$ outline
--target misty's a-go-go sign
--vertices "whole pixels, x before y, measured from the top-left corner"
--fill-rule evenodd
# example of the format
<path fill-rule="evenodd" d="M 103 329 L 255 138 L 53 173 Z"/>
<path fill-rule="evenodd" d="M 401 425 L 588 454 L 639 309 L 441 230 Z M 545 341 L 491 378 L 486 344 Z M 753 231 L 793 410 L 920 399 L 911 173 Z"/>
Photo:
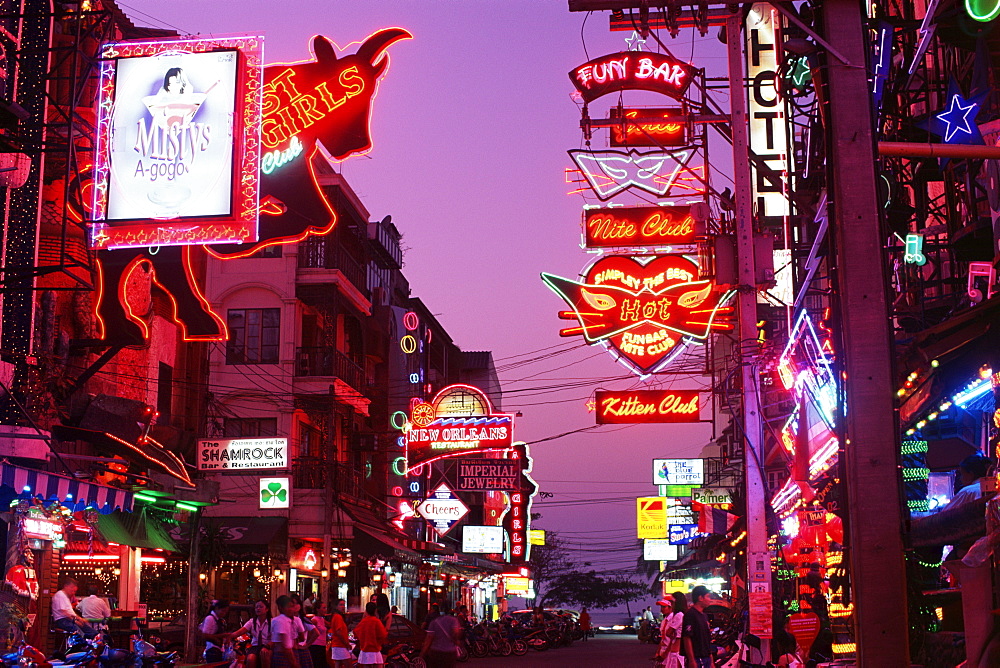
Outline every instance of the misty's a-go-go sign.
<path fill-rule="evenodd" d="M 443 535 L 449 531 L 455 523 L 462 519 L 469 512 L 469 508 L 453 494 L 450 488 L 443 484 L 434 490 L 433 494 L 418 505 L 417 513 L 432 523 L 439 535 Z"/>
<path fill-rule="evenodd" d="M 199 440 L 198 470 L 203 471 L 223 470 L 287 468 L 287 438 L 248 438 L 246 439 Z"/>

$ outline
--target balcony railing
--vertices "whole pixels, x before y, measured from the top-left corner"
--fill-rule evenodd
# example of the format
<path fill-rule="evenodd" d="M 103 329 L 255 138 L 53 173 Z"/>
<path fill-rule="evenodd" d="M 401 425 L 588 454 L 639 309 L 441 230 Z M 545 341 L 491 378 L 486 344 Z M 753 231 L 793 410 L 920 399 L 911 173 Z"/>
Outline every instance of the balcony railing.
<path fill-rule="evenodd" d="M 328 475 L 334 491 L 358 498 L 363 497 L 364 478 L 362 472 L 344 463 L 326 461 L 323 457 L 313 456 L 298 456 L 293 463 L 294 486 L 299 489 L 324 489 Z"/>
<path fill-rule="evenodd" d="M 341 272 L 353 286 L 368 299 L 369 295 L 366 272 L 363 265 L 346 252 L 344 248 L 327 237 L 307 239 L 299 244 L 298 265 L 299 269 L 320 269 L 337 270 Z"/>
<path fill-rule="evenodd" d="M 296 350 L 295 377 L 332 376 L 339 378 L 359 392 L 363 392 L 367 384 L 365 370 L 343 353 L 327 347 L 301 347 Z"/>

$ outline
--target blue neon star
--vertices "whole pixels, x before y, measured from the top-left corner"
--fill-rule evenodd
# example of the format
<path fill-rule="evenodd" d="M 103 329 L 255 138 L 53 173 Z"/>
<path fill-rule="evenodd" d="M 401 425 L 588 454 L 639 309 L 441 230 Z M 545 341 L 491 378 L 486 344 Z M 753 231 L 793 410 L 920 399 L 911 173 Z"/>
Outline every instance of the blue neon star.
<path fill-rule="evenodd" d="M 949 83 L 946 99 L 948 105 L 939 113 L 931 115 L 917 125 L 941 137 L 945 143 L 966 144 L 983 144 L 983 139 L 976 118 L 982 109 L 982 105 L 989 91 L 984 91 L 967 98 L 962 93 L 961 88 L 953 78 Z"/>
<path fill-rule="evenodd" d="M 957 94 L 951 97 L 949 108 L 944 112 L 935 116 L 947 125 L 944 137 L 946 143 L 950 143 L 957 133 L 961 132 L 971 137 L 972 131 L 969 122 L 970 113 L 975 118 L 977 111 L 979 105 L 971 102 L 968 105 L 962 106 L 963 97 Z"/>

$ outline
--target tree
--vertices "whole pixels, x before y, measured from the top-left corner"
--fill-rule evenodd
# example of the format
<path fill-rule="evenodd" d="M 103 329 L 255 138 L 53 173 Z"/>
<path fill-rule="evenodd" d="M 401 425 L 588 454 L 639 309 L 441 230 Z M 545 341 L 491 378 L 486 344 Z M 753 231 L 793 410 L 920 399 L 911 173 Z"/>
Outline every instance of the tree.
<path fill-rule="evenodd" d="M 568 551 L 556 532 L 549 531 L 546 535 L 546 545 L 533 546 L 530 562 L 537 604 L 542 605 L 546 599 L 546 593 L 554 581 L 561 577 L 577 573 L 580 566 L 590 566 L 586 562 L 579 565 L 571 558 Z"/>
<path fill-rule="evenodd" d="M 599 609 L 612 607 L 647 597 L 647 584 L 620 577 L 603 577 L 595 571 L 565 573 L 553 579 L 544 597 L 539 598 L 546 603 L 576 605 Z"/>

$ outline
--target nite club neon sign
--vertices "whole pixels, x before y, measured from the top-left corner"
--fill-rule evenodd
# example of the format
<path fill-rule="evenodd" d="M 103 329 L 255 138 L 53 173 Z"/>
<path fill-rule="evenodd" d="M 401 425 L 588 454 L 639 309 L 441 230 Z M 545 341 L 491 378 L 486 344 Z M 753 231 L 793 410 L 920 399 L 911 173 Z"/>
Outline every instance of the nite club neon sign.
<path fill-rule="evenodd" d="M 671 207 L 620 207 L 585 210 L 584 217 L 585 243 L 587 248 L 635 247 L 661 246 L 675 244 L 689 244 L 695 242 L 695 232 L 694 221 L 688 206 L 675 206 Z"/>
<path fill-rule="evenodd" d="M 692 81 L 696 68 L 665 54 L 630 52 L 625 52 L 602 56 L 576 68 L 569 73 L 570 80 L 587 103 L 607 94 L 628 89 L 645 90 L 660 93 L 676 99 L 682 98 Z"/>
<path fill-rule="evenodd" d="M 673 423 L 698 422 L 700 413 L 699 392 L 695 390 L 639 390 L 635 391 L 596 391 L 597 424 L 657 423 Z"/>
<path fill-rule="evenodd" d="M 582 335 L 587 344 L 604 344 L 623 364 L 641 375 L 652 373 L 664 366 L 689 343 L 705 340 L 712 331 L 730 330 L 733 326 L 729 319 L 734 308 L 725 305 L 733 292 L 708 280 L 698 280 L 698 266 L 691 260 L 678 254 L 653 257 L 635 258 L 624 256 L 604 256 L 592 264 L 578 281 L 544 273 L 541 279 L 572 308 L 558 313 L 561 318 L 577 321 L 578 325 L 560 331 L 561 336 Z"/>

